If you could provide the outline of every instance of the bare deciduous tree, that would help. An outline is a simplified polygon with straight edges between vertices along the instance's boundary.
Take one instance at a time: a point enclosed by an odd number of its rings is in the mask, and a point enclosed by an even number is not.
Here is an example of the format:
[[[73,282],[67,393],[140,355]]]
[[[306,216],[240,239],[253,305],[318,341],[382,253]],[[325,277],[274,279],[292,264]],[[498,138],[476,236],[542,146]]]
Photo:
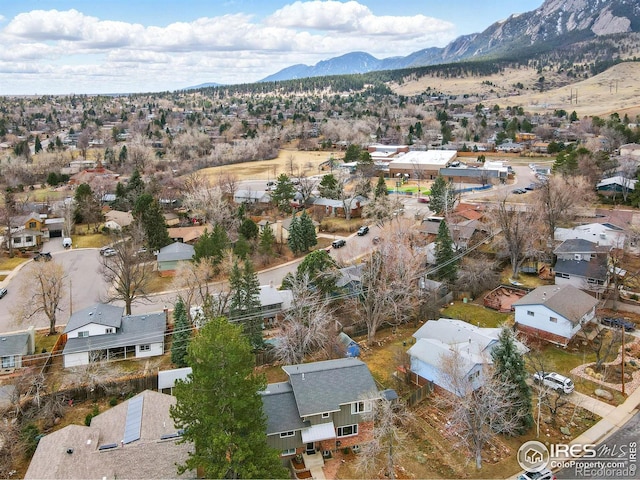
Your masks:
[[[102,258],[101,272],[107,283],[110,286],[103,300],[108,303],[119,300],[125,302],[125,311],[127,315],[131,315],[131,307],[134,300],[147,298],[147,287],[153,272],[153,265],[137,255],[142,243],[132,238],[114,237],[113,247],[115,255]]]
[[[363,420],[373,422],[373,440],[361,445],[361,450],[356,460],[356,470],[365,478],[396,478],[394,466],[408,454],[409,442],[413,441],[409,435],[416,421],[414,416],[402,401],[398,400],[392,401],[382,398],[372,402],[372,408],[370,412],[365,412],[362,416]]]
[[[25,320],[44,314],[49,322],[49,334],[56,334],[57,313],[62,310],[60,304],[67,290],[66,280],[67,276],[63,266],[54,260],[46,262],[34,262],[29,266],[23,282],[20,287],[20,296],[21,300],[12,313],[16,321],[21,323]]]
[[[468,365],[458,350],[454,349],[442,358],[440,367],[444,381],[451,387],[451,392],[440,395],[437,400],[438,405],[448,413],[447,429],[454,437],[459,439],[462,446],[466,448],[474,459],[477,470],[482,468],[482,449],[488,444],[499,434],[511,435],[516,433],[519,426],[519,418],[515,418],[508,399],[504,397],[505,386],[500,384],[505,380],[500,380],[493,375],[492,369],[489,365],[482,371],[480,377],[469,374]]]
[[[191,315],[191,307],[196,306],[202,306],[209,302],[211,297],[214,293],[214,289],[210,282],[214,275],[214,268],[209,261],[203,259],[198,262],[181,262],[176,269],[176,273],[172,284],[173,290],[177,291],[184,303],[189,317],[193,323],[194,319]],[[224,310],[214,315],[217,316],[222,315]],[[219,294],[223,292],[216,292]]]
[[[416,286],[422,265],[421,256],[416,253],[411,246],[408,232],[400,229],[381,242],[377,250],[372,253],[362,262],[361,289],[355,297],[350,300],[357,313],[363,320],[367,328],[367,343],[371,346],[379,327],[386,323],[397,325],[406,321],[414,314],[419,301],[419,290]]]
[[[207,177],[197,172],[186,177],[184,184],[184,201],[183,205],[187,208],[202,215],[205,221],[214,224],[222,224],[228,231],[237,229],[237,218],[233,209],[226,199],[224,191],[218,186],[212,186]],[[225,188],[231,188],[228,183]]]
[[[291,281],[292,299],[291,307],[285,313],[281,324],[279,341],[275,348],[276,357],[285,364],[295,364],[302,363],[306,355],[313,354],[320,354],[326,358],[330,358],[335,345],[337,332],[334,326],[333,310],[330,304],[330,299],[320,292],[312,288],[307,274],[293,277]]]
[[[465,257],[461,265],[458,269],[456,281],[456,287],[461,291],[466,291],[470,293],[472,297],[476,297],[486,290],[494,287],[499,283],[500,275],[496,268],[495,263],[483,257]]]

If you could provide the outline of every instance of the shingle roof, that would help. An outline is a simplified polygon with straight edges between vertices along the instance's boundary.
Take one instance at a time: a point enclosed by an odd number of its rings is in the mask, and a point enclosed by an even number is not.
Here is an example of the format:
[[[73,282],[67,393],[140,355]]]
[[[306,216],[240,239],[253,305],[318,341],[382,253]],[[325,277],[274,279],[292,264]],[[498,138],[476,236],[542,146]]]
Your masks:
[[[593,259],[589,261],[565,260],[557,260],[557,261],[553,268],[556,273],[560,273],[587,278],[602,280],[606,280],[607,276],[607,260],[604,258],[600,259]]]
[[[97,350],[108,348],[115,348],[133,345],[159,343],[164,341],[164,334],[166,327],[166,317],[164,312],[160,312],[136,316],[129,316],[122,317],[121,327],[116,333],[90,336],[81,338],[69,338],[62,353],[67,354]]]
[[[412,335],[417,339],[424,338],[435,339],[447,345],[473,345],[473,349],[475,353],[482,353],[487,347],[496,342],[500,332],[500,328],[481,328],[464,321],[455,319],[441,318],[441,319],[428,321]]]
[[[15,334],[0,334],[0,357],[18,355],[26,353],[25,346],[29,344],[30,334],[28,333],[19,333]]]
[[[283,432],[298,430],[308,427],[309,423],[303,421],[297,407],[292,387],[288,382],[282,382],[280,383],[268,384],[266,389],[260,393],[262,397],[264,412],[267,419],[267,435]]]
[[[191,245],[179,242],[175,242],[171,244],[162,248],[159,252],[157,256],[157,262],[169,261],[188,260],[194,257],[195,251],[194,247]]]
[[[378,397],[376,384],[367,366],[362,361],[354,358],[331,360],[282,367],[289,376],[289,381],[292,387],[300,416],[304,417],[325,412],[338,411],[341,405],[368,398]]]
[[[574,323],[579,321],[598,304],[598,300],[586,293],[571,285],[550,285],[538,287],[517,301],[513,303],[514,307],[529,305],[542,305],[561,315],[568,320]]]
[[[167,440],[159,440],[163,434],[172,434],[177,431],[169,413],[169,406],[175,403],[175,397],[147,390],[135,397],[144,397],[142,413],[141,434],[140,439],[124,446],[120,445],[124,431],[128,406],[127,401],[93,418],[90,426],[70,425],[43,437],[40,441],[25,476],[26,479],[92,479],[115,478],[146,479],[178,478],[176,463],[185,463],[191,444],[178,444],[175,439]],[[100,451],[99,447],[108,444],[116,444],[115,448]],[[194,472],[188,472],[180,478],[195,478]]]
[[[88,324],[93,323],[118,328],[120,327],[122,316],[125,308],[106,304],[99,303],[78,311],[72,314],[65,328],[64,333],[69,332]]]
[[[576,238],[568,239],[564,241],[554,249],[554,254],[571,253],[607,253],[611,248],[604,246],[600,246],[596,243],[584,239]]]

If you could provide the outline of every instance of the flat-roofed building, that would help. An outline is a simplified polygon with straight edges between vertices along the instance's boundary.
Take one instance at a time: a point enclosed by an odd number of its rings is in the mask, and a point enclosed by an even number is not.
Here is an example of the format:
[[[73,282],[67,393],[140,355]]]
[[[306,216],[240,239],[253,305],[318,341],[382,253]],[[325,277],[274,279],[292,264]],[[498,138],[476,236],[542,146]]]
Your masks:
[[[409,174],[411,178],[418,178],[430,180],[434,179],[439,175],[440,169],[450,166],[457,159],[457,151],[453,150],[429,150],[425,151],[412,151],[400,156],[389,162],[389,172],[390,176]]]

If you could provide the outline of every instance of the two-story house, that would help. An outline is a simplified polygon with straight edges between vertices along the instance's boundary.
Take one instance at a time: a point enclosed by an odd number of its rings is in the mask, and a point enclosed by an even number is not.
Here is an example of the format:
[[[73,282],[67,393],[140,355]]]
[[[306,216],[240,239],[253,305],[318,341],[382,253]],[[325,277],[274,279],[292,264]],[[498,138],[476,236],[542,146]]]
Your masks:
[[[512,304],[515,311],[515,320],[518,330],[534,338],[540,338],[558,344],[566,346],[576,333],[587,323],[592,321],[595,317],[595,310],[599,300],[571,285],[546,285],[535,289]]]
[[[164,342],[166,327],[166,312],[150,313],[136,316],[124,315],[124,308],[105,304],[97,304],[74,313],[69,319],[64,332],[66,336],[66,342],[63,352],[64,368],[76,366],[87,365],[92,362],[117,358],[136,358],[156,356],[164,354]]]
[[[571,285],[582,290],[603,291],[609,281],[608,256],[611,246],[603,245],[580,238],[566,239],[554,250],[557,260],[554,266],[556,286]]]
[[[334,451],[339,448],[354,446],[371,440],[372,422],[364,418],[363,414],[372,410],[373,402],[381,398],[373,378],[366,364],[356,358],[343,358],[339,359],[282,367],[289,377],[287,382],[270,384],[261,392],[265,415],[267,419],[267,441],[270,446],[281,451],[282,458],[287,459],[291,456],[302,453],[311,454]]]

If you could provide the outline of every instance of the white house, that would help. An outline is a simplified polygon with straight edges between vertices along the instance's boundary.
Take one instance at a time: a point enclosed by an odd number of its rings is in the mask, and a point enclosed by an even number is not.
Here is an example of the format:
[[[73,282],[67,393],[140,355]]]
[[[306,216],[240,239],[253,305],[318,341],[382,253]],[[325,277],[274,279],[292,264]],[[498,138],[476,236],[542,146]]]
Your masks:
[[[566,285],[571,285],[579,289],[600,292],[606,287],[609,278],[608,253],[612,247],[586,240],[573,238],[566,240],[554,249],[557,260],[554,266],[555,276],[555,284],[559,286]]]
[[[88,364],[102,359],[109,360],[116,358],[138,358],[162,355],[164,351],[164,341],[166,326],[166,312],[160,312],[134,316],[124,315],[124,308],[105,304],[97,304],[74,313],[70,318],[64,331],[67,337],[66,343],[63,351],[64,368]]]
[[[593,242],[601,246],[607,246],[615,248],[621,248],[624,246],[626,237],[624,229],[611,224],[591,223],[589,224],[581,225],[571,228],[565,228],[557,227],[554,233],[554,239],[559,242],[572,239],[579,239]]]
[[[485,366],[492,364],[491,352],[497,343],[501,330],[500,328],[484,328],[475,326],[461,320],[443,318],[428,321],[412,335],[417,341],[407,352],[410,358],[410,368],[413,381],[420,385],[431,382],[453,393],[460,394],[456,389],[449,374],[442,368],[448,357],[454,354],[458,355],[460,373],[468,377],[474,389],[480,387],[484,383],[483,374]],[[519,343],[518,348],[523,352],[527,351],[525,346]]]
[[[595,319],[595,310],[599,300],[571,285],[550,285],[539,287],[512,304],[515,310],[515,320],[518,330],[533,337],[541,338],[554,343],[566,346],[583,325]]]

